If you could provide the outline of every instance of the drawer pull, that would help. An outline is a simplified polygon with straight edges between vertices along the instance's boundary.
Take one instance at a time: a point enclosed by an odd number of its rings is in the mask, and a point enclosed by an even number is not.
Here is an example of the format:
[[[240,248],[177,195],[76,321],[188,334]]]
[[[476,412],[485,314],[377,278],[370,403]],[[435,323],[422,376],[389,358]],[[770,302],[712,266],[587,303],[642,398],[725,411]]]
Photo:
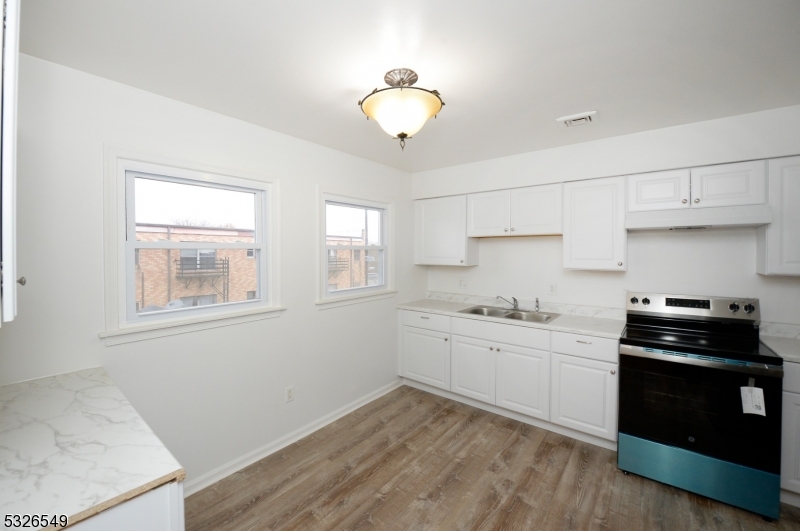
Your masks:
[[[494,347],[490,347],[490,351],[493,351],[494,349]]]
[[[446,343],[449,339],[450,338],[444,338],[444,340]]]
[[[426,320],[429,320],[429,317],[423,317],[425,316],[419,318]]]
[[[496,349],[499,353],[501,349],[499,347]]]
[[[610,371],[612,375],[615,375],[616,373],[616,371],[614,370],[612,370]]]
[[[593,343],[586,341],[580,340],[576,340],[577,343],[586,344],[591,345]]]

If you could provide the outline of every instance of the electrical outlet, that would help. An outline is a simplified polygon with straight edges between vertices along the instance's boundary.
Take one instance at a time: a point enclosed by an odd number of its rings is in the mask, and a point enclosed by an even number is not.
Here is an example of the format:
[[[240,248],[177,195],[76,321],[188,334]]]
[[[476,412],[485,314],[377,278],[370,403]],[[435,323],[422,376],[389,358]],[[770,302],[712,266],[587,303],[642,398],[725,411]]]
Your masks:
[[[293,386],[290,386],[285,389],[285,402],[288,402],[293,401],[294,397],[294,391]]]
[[[548,285],[548,293],[551,295],[557,295],[557,284],[553,283],[552,283]]]
[[[459,289],[467,289],[468,285],[468,280],[463,278],[458,280],[458,285]]]

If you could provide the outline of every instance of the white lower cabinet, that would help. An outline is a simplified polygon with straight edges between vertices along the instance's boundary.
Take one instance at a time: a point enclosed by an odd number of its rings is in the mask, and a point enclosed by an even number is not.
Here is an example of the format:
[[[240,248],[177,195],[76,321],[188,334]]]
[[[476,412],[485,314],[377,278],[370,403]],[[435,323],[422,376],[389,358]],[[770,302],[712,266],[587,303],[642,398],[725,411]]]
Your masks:
[[[496,405],[537,418],[549,421],[550,370],[550,352],[518,346],[502,344],[496,352],[497,365],[496,384]]]
[[[616,440],[617,398],[618,381],[616,373],[618,368],[616,364],[561,354],[553,352],[551,356],[551,422],[610,440]]]
[[[450,391],[450,334],[443,332],[413,327],[403,325],[402,330],[402,376]]]
[[[161,486],[114,506],[69,527],[77,531],[143,531],[184,531],[184,512],[183,487],[182,483],[173,482]]]
[[[494,344],[490,341],[453,335],[453,339],[451,355],[451,391],[466,396],[495,405],[495,375],[496,365]]]
[[[800,494],[800,393],[783,392],[782,401],[782,445],[781,466],[781,488]]]

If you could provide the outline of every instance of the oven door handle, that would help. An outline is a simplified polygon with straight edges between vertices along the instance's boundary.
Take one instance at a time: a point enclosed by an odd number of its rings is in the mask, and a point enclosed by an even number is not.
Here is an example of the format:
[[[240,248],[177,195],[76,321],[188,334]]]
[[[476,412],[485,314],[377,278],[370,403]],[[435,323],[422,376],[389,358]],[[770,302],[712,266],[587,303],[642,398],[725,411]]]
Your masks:
[[[642,347],[620,344],[619,351],[621,355],[633,356],[664,361],[705,367],[767,376],[778,377],[782,378],[784,372],[781,367],[762,364],[758,366],[749,365],[745,366],[710,360],[705,360],[645,351]]]

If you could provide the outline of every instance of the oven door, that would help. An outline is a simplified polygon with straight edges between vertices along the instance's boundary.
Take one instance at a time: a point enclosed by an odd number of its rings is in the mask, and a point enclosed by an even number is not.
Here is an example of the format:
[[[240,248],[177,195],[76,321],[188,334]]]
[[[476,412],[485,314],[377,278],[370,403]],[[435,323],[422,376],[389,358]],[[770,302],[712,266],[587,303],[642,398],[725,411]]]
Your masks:
[[[619,432],[629,435],[689,450],[708,456],[775,474],[780,474],[780,457],[782,400],[782,370],[750,369],[746,367],[728,368],[724,362],[699,364],[696,360],[644,352],[641,348],[620,345],[619,412]],[[754,386],[763,389],[766,416],[743,413],[740,387],[748,386],[750,378],[754,378]]]

